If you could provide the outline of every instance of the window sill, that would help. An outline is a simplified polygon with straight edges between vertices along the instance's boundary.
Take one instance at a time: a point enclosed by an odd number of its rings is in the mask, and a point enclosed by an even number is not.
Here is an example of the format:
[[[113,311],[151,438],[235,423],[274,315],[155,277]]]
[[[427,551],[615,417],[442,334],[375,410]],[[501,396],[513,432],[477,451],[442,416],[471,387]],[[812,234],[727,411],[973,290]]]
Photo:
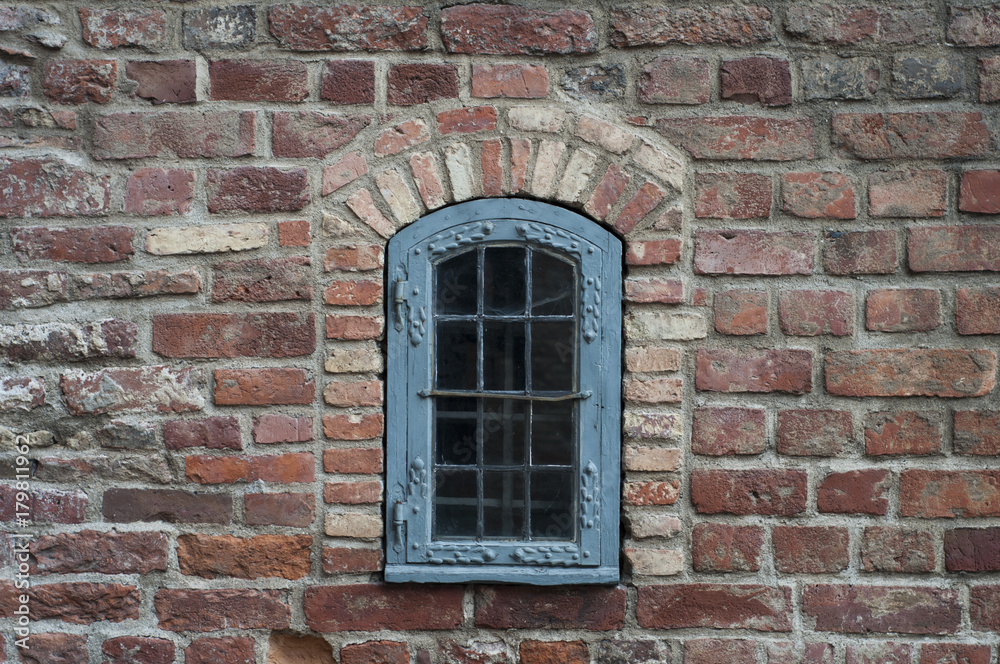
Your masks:
[[[542,585],[597,584],[612,585],[620,583],[620,573],[618,567],[558,568],[541,568],[511,567],[506,569],[490,568],[474,565],[458,565],[437,569],[430,569],[428,565],[387,564],[385,568],[385,582],[448,583],[507,583]]]

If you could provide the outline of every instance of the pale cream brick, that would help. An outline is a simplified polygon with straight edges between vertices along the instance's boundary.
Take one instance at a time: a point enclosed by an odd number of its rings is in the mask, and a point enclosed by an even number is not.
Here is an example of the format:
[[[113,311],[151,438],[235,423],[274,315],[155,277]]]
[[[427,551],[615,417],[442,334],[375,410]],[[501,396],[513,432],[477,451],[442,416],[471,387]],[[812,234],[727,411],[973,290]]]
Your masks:
[[[575,151],[567,165],[556,195],[557,199],[569,203],[578,202],[589,184],[591,176],[597,164],[597,156],[589,151],[580,149]]]
[[[683,390],[683,378],[666,378],[643,380],[633,378],[626,381],[625,392],[625,399],[632,402],[655,403],[677,403],[681,401]]]
[[[634,156],[634,160],[636,164],[668,183],[676,189],[680,190],[682,186],[684,167],[681,159],[644,142]]]
[[[385,238],[391,238],[395,231],[395,226],[385,217],[375,204],[370,192],[366,189],[360,189],[349,197],[346,202],[347,206],[363,221],[380,235]]]
[[[657,513],[646,510],[641,510],[630,509],[626,516],[631,536],[637,539],[657,537],[671,538],[676,536],[680,533],[683,526],[681,520],[674,515]]]
[[[477,179],[474,174],[470,151],[468,145],[461,143],[455,143],[448,146],[445,151],[445,162],[451,183],[452,193],[456,203],[476,197],[476,184]]]
[[[705,338],[708,332],[707,322],[703,314],[689,313],[668,313],[653,311],[630,312],[625,318],[625,330],[628,340],[640,340],[655,339],[684,341]]]
[[[625,358],[627,370],[633,372],[666,372],[679,370],[682,357],[680,351],[675,349],[641,346],[626,349]]]
[[[511,126],[515,129],[526,131],[535,131],[553,133],[563,130],[568,115],[565,111],[549,108],[527,107],[516,107],[509,110],[508,116]]]
[[[145,246],[148,253],[159,255],[211,253],[251,250],[265,246],[268,240],[269,229],[266,223],[239,223],[221,225],[172,227],[156,228],[149,231],[146,236]]]
[[[625,436],[629,438],[675,440],[680,439],[683,435],[684,430],[682,417],[675,413],[661,413],[641,412],[626,410],[623,416],[623,431]]]
[[[578,120],[575,134],[585,141],[603,148],[616,154],[622,154],[630,148],[634,141],[634,134],[593,117],[584,115]]]
[[[682,551],[669,549],[645,549],[625,548],[625,554],[631,565],[633,573],[638,575],[661,576],[671,576],[679,574],[684,569],[684,557]]]
[[[402,173],[397,169],[389,169],[378,174],[375,179],[380,192],[397,220],[401,224],[411,223],[419,217],[421,212],[420,206],[407,185]]]
[[[324,531],[327,536],[361,539],[377,539],[381,537],[383,532],[383,526],[381,517],[362,513],[328,513],[325,518],[324,525]]]
[[[624,462],[625,470],[632,471],[669,472],[678,470],[682,464],[682,453],[680,449],[671,447],[670,448],[646,446],[626,445],[624,453]]]
[[[330,373],[350,373],[381,372],[383,368],[382,354],[374,344],[366,344],[361,347],[334,347],[325,362],[325,370]]]
[[[558,165],[566,148],[566,144],[556,141],[542,141],[539,148],[534,168],[531,189],[533,194],[539,197],[544,198],[551,196],[555,183]]]

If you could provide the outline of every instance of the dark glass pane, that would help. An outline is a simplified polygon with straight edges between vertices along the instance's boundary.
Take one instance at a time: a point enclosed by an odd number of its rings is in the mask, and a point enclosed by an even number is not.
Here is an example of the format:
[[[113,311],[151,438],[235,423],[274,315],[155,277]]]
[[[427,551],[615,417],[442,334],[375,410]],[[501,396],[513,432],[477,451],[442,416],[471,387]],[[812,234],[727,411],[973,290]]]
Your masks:
[[[439,264],[436,269],[437,277],[436,312],[440,314],[468,315],[477,313],[477,275],[478,251],[472,250],[453,257]]]
[[[526,299],[526,249],[519,247],[486,247],[485,252],[484,281],[484,313],[495,315],[499,314],[510,315],[524,314]]]
[[[555,391],[569,392],[573,390],[575,367],[575,325],[573,321],[532,322],[532,392]]]
[[[574,520],[572,474],[568,471],[532,471],[531,476],[531,534],[534,539],[572,539]]]
[[[477,537],[478,506],[475,470],[451,470],[437,469],[436,474],[436,490],[434,500],[434,537]]]
[[[532,256],[532,315],[570,315],[574,312],[573,299],[577,290],[574,275],[573,265],[552,255],[537,250]]]
[[[575,430],[573,421],[575,406],[575,401],[562,401],[558,402],[533,402],[531,446],[531,465],[572,465],[575,442]]]
[[[486,390],[498,390],[523,392],[525,388],[525,325],[521,322],[487,321],[484,325],[484,386]]]
[[[524,479],[523,472],[499,471],[484,471],[484,537],[523,538],[524,502]]]
[[[526,432],[526,418],[527,402],[514,400],[484,399],[483,426],[483,446],[484,464],[489,465],[515,465],[523,463]]]
[[[455,465],[475,465],[477,461],[477,398],[468,398],[435,397],[436,430],[435,435],[435,457],[438,464]]]
[[[476,323],[464,321],[438,321],[436,325],[437,331],[436,347],[437,363],[437,385],[438,389],[467,390],[475,390],[477,386],[477,344]]]

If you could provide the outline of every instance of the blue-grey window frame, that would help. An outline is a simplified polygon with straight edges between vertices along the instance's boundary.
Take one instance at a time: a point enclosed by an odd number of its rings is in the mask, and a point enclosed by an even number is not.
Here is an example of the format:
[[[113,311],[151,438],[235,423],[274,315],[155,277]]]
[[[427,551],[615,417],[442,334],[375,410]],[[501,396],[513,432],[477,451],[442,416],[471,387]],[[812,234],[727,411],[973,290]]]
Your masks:
[[[422,218],[394,235],[388,245],[387,380],[387,484],[385,581],[390,582],[500,582],[551,585],[570,583],[612,584],[619,582],[619,536],[621,428],[621,358],[622,242],[608,230],[574,212],[547,203],[518,199],[483,199],[450,206]],[[580,401],[575,542],[482,541],[433,541],[431,535],[432,489],[429,468],[433,452],[431,409],[426,395],[433,381],[432,277],[434,263],[481,243],[520,244],[558,254],[576,263],[579,275],[577,333]]]

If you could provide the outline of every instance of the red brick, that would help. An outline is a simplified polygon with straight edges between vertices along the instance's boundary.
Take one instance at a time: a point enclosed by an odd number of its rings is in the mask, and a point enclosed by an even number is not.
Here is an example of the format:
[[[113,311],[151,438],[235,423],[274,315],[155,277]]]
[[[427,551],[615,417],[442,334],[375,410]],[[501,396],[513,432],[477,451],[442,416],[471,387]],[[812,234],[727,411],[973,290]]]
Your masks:
[[[183,60],[147,61],[129,61],[126,66],[126,77],[138,83],[134,93],[138,97],[148,99],[155,105],[166,103],[192,103],[196,101],[196,83],[197,77],[195,60]]]
[[[283,313],[267,313],[233,314],[213,313],[209,314],[159,314],[153,316],[152,343],[153,351],[166,357],[181,358],[293,357],[312,354],[316,346],[315,314]]]
[[[293,580],[308,575],[310,567],[310,549],[313,537],[307,535],[290,536],[276,535],[262,535],[246,538],[239,538],[229,535],[213,536],[202,534],[185,534],[177,537],[177,559],[181,574],[212,579],[222,576],[249,579],[276,577]]]
[[[847,644],[844,664],[871,664],[875,662],[882,664],[910,664],[913,654],[911,644],[886,641],[872,641],[868,642]]]
[[[721,662],[726,662],[730,664],[757,664],[756,646],[754,641],[745,639],[720,639],[704,638],[702,639],[689,639],[684,642],[684,664],[717,664]]]
[[[315,382],[307,380],[307,373],[305,369],[285,368],[271,369],[215,369],[215,405],[276,405],[311,404],[315,397]]]
[[[826,410],[798,409],[796,410],[783,410],[778,412],[777,449],[780,454],[798,456],[837,456],[847,449],[853,438],[853,421],[850,413],[845,411]]]
[[[590,660],[588,648],[583,641],[548,641],[526,640],[521,642],[519,649],[520,664],[588,664]]]
[[[186,475],[188,481],[204,484],[212,484],[241,482],[255,482],[296,483],[313,481],[315,476],[314,467],[314,455],[310,452],[303,452],[278,455],[232,456],[190,455],[185,457]]]
[[[328,404],[341,407],[364,406],[378,406],[383,404],[382,394],[383,390],[382,380],[364,380],[344,381],[338,380],[329,382],[324,390],[324,399]]]
[[[790,7],[786,17],[785,26],[787,31],[801,39],[811,42],[839,45],[856,44],[925,44],[938,42],[934,13],[921,7],[908,6],[900,7],[885,7],[877,5],[796,5]]]
[[[329,60],[324,70],[321,83],[320,98],[324,100],[343,105],[373,104],[375,100],[375,62],[371,60]]]
[[[761,551],[763,544],[763,529],[758,526],[736,526],[728,524],[706,523],[698,523],[692,530],[691,556],[694,570],[698,572],[758,572],[761,565]]]
[[[444,111],[437,114],[438,129],[440,134],[445,135],[456,133],[468,133],[480,131],[493,131],[496,127],[497,113],[495,108],[491,106],[478,106]]]
[[[458,73],[456,65],[445,64],[413,63],[393,65],[389,68],[387,98],[389,104],[406,106],[426,103],[442,99],[458,98]]]
[[[849,562],[849,536],[846,528],[823,527],[777,526],[772,529],[772,539],[774,547],[775,565],[779,572],[790,574],[809,574],[834,573],[847,569]]]
[[[300,528],[307,527],[312,524],[315,512],[315,496],[309,493],[261,493],[257,494],[245,493],[244,498],[244,513],[245,521],[248,526],[264,526],[268,525]]]
[[[696,198],[695,217],[712,217],[730,219],[742,219],[767,218],[770,214],[772,191],[771,177],[750,173],[699,173],[695,175],[696,183]]]
[[[683,284],[682,280],[664,280],[652,279],[636,280],[630,279],[625,282],[626,299],[632,302],[649,303],[680,304],[684,302]]]
[[[268,413],[254,419],[253,428],[254,443],[262,444],[307,442],[313,440],[313,417],[295,417],[279,413]]]
[[[427,630],[456,629],[462,622],[463,615],[462,602],[464,591],[463,587],[443,585],[421,587],[400,585],[355,584],[349,585],[305,587],[304,612],[306,624],[315,632],[325,632],[389,630]]]
[[[232,170],[209,169],[207,177],[208,209],[210,213],[235,212],[284,212],[302,209],[309,201],[307,170],[303,168],[288,170],[266,167],[243,166]]]
[[[787,335],[802,336],[818,336],[822,335],[841,336],[851,336],[855,333],[854,318],[854,298],[851,292],[832,291],[795,290],[782,293],[779,298],[778,316],[782,331]]]
[[[379,414],[371,414],[369,415],[328,415],[323,418],[324,435],[328,438],[334,440],[362,440],[382,437],[383,429],[383,416]]]
[[[862,514],[885,515],[888,511],[888,495],[891,489],[892,477],[891,473],[885,470],[869,469],[827,474],[819,483],[817,489],[817,510],[823,513]]]
[[[129,159],[155,157],[199,158],[236,157],[252,154],[254,149],[256,112],[252,111],[172,111],[157,113],[116,113],[98,117],[95,122],[93,155],[95,159]]]
[[[935,567],[935,547],[934,534],[930,531],[887,526],[865,527],[861,550],[861,562],[865,572],[924,573],[932,572]]]
[[[382,570],[382,551],[375,549],[341,548],[324,547],[322,551],[322,562],[324,574],[337,575],[348,573],[375,572]]]
[[[955,471],[921,470],[914,469],[902,471],[900,482],[900,514],[905,517],[940,518],[1000,517],[1000,470],[959,470]]]
[[[945,569],[950,572],[993,572],[1000,571],[1000,528],[991,527],[989,528],[958,528],[945,531],[944,536]]]
[[[679,495],[680,483],[675,481],[647,481],[625,482],[623,489],[623,499],[627,504],[638,506],[661,505],[671,505],[676,503]]]
[[[626,609],[626,592],[624,587],[585,587],[481,586],[476,591],[475,621],[477,627],[500,629],[582,629],[598,631],[617,630],[623,628]]]
[[[666,240],[636,241],[627,243],[626,260],[627,265],[643,265],[672,264],[676,262],[680,256],[681,248],[681,241],[676,239]]]
[[[503,193],[503,184],[502,143],[501,139],[491,139],[482,142],[481,150],[482,187],[484,197],[500,197]],[[411,156],[411,171],[413,161]],[[424,191],[428,191],[425,184]],[[424,193],[420,192],[423,199]]]
[[[140,589],[129,585],[79,582],[73,583],[32,584],[29,589],[15,590],[13,582],[0,583],[0,617],[10,619],[15,617],[14,609],[21,604],[17,600],[19,594],[28,594],[29,600],[30,620],[35,621],[50,619],[58,619],[71,624],[90,624],[100,621],[116,623],[139,618]]]
[[[198,494],[174,490],[132,489],[109,489],[104,492],[102,511],[105,521],[119,523],[146,521],[163,521],[171,523],[210,523],[227,524],[231,522],[232,510],[232,496],[220,494]]]
[[[813,585],[805,587],[803,597],[803,612],[814,620],[816,630],[855,634],[880,633],[923,634],[953,634],[960,628],[961,608],[957,590],[909,586],[899,587],[844,585]]]
[[[814,158],[814,132],[813,121],[808,118],[781,119],[750,116],[719,116],[709,117],[666,118],[656,121],[656,128],[663,136],[687,150],[695,159],[781,161]]]
[[[788,61],[783,59],[762,57],[748,57],[735,60],[724,60],[720,67],[721,98],[747,104],[759,103],[766,106],[784,106],[792,103],[791,75]]]
[[[625,401],[636,403],[680,403],[683,390],[683,380],[676,378],[665,378],[647,379],[629,378],[625,384]]]
[[[272,151],[275,157],[304,158],[312,157],[323,158],[353,140],[357,134],[371,123],[371,115],[344,115],[311,111],[273,113]]]
[[[132,228],[124,226],[96,226],[72,228],[50,228],[37,226],[11,228],[10,233],[13,251],[21,262],[32,260],[48,260],[64,262],[102,263],[129,260],[134,251],[132,243],[134,232]]]
[[[981,170],[963,172],[961,181],[959,205],[960,211],[987,214],[995,214],[1000,213],[1000,171],[994,171]]]
[[[898,261],[895,230],[877,231],[828,232],[823,243],[823,267],[828,273],[840,275],[859,274],[892,274],[898,269]]]
[[[474,98],[545,98],[549,91],[549,76],[544,66],[536,65],[508,64],[484,65],[474,64],[472,70],[471,91]]]
[[[83,635],[74,635],[58,633],[37,633],[33,631],[30,636],[28,649],[21,651],[21,657],[20,661],[24,664],[71,664],[88,661],[87,637]]]
[[[896,171],[872,173],[868,178],[869,214],[873,217],[937,217],[945,215],[947,204],[947,176],[943,170],[924,170],[922,171]]]
[[[747,335],[766,334],[768,329],[768,293],[764,291],[734,290],[727,290],[715,294],[713,305],[715,328],[717,332],[730,335]]]
[[[410,653],[405,643],[388,641],[369,641],[364,643],[344,645],[341,649],[341,664],[410,664]]]
[[[129,214],[135,214],[145,216],[156,216],[180,214],[186,214],[190,211],[194,193],[194,172],[184,169],[141,168],[130,174],[127,181],[124,203],[124,211]]]
[[[54,535],[43,535],[30,544],[34,572],[41,574],[91,573],[111,574],[146,573],[155,570],[167,570],[168,542],[166,536],[161,533],[145,532],[113,533],[85,530],[77,533],[65,533]]]
[[[172,641],[164,639],[125,636],[105,640],[102,645],[102,652],[108,659],[106,664],[173,664],[175,655],[175,646]]]
[[[852,219],[856,217],[854,190],[850,179],[840,173],[828,172],[801,172],[783,174],[782,179],[782,199],[783,211],[791,215],[803,218]]]
[[[659,58],[646,65],[642,70],[638,85],[638,99],[646,104],[680,104],[695,105],[707,103],[710,99],[711,91],[711,65],[707,59],[692,57],[675,57],[670,56]]]
[[[368,481],[366,482],[353,482],[325,483],[324,488],[324,502],[332,504],[367,504],[380,503],[382,499],[382,483],[378,481]]]
[[[981,113],[937,112],[914,112],[910,113],[851,113],[834,115],[832,122],[832,144],[845,156],[863,159],[938,159],[984,156],[993,153],[993,143]]]
[[[180,412],[203,409],[204,401],[200,385],[202,374],[201,370],[189,368],[174,369],[164,366],[149,366],[133,368],[108,368],[89,374],[72,370],[61,375],[60,384],[69,412],[74,415],[111,413],[118,412]]]
[[[311,237],[310,222],[303,220],[297,220],[293,221],[288,221],[278,222],[279,245],[283,247],[289,246],[296,247],[305,247],[310,245]]]
[[[986,395],[994,388],[996,375],[996,355],[992,351],[980,350],[902,349],[838,351],[828,353],[826,357],[825,374],[827,391],[832,394],[857,397],[872,396],[916,396],[965,397]]]
[[[288,629],[290,622],[290,609],[284,592],[276,590],[230,589],[203,590],[199,589],[161,589],[155,594],[154,605],[160,629],[178,632],[205,632],[226,629],[238,630],[261,629]]]
[[[973,6],[967,7],[950,7],[950,22],[947,35],[949,41],[965,46],[993,46],[1000,45],[1000,28],[998,24],[999,13],[996,5],[986,5],[977,7]]]
[[[877,289],[869,292],[866,303],[866,327],[870,330],[885,332],[921,332],[936,329],[940,324],[940,294],[938,290],[924,289]]]
[[[269,11],[270,32],[283,47],[298,51],[413,51],[427,49],[427,17],[420,7],[393,7],[381,5],[358,6],[348,5],[321,7],[291,4],[273,6]]]
[[[333,247],[327,250],[324,261],[324,271],[331,271],[335,270],[352,272],[374,270],[382,268],[384,264],[384,248],[380,245],[348,245]]]
[[[377,474],[383,472],[383,452],[381,448],[329,448],[324,450],[323,457],[324,471],[331,473],[368,474]],[[377,436],[367,436],[371,438]]]
[[[595,188],[591,197],[585,206],[585,210],[593,217],[600,220],[606,219],[610,210],[618,200],[630,180],[630,176],[626,173],[616,164],[611,164],[599,183]]]
[[[309,300],[313,297],[311,258],[304,256],[294,256],[285,258],[219,262],[213,265],[213,275],[212,302],[236,301],[241,302],[269,302],[289,300]]]
[[[96,48],[107,50],[125,47],[140,47],[150,49],[156,49],[164,44],[167,31],[167,14],[161,10],[140,11],[79,8],[78,12],[82,28],[82,39],[89,45]]]
[[[698,408],[694,411],[692,425],[692,451],[697,454],[714,456],[760,454],[765,450],[767,439],[764,409],[732,408]]]
[[[910,269],[916,272],[993,271],[1000,271],[1000,229],[993,226],[968,226],[912,227],[908,229],[909,235],[908,253]]]
[[[955,411],[954,416],[954,445],[956,454],[991,456],[1000,455],[1000,411]]]
[[[812,385],[812,352],[804,350],[778,350],[766,351],[723,349],[711,350],[701,349],[697,351],[696,368],[696,390],[701,391],[711,391],[737,393],[744,392],[781,392],[793,394],[810,393]]]
[[[705,628],[722,629],[746,629],[764,632],[791,632],[793,612],[790,587],[775,588],[759,585],[740,585],[699,583],[639,587],[636,615],[640,627],[659,629]]]
[[[698,274],[777,275],[811,274],[813,269],[814,236],[807,232],[770,232],[751,230],[697,230],[695,236],[694,270]]]
[[[994,56],[992,57],[980,57],[978,70],[979,78],[979,102],[991,102],[1000,101],[1000,56]]]
[[[385,323],[381,317],[373,316],[353,316],[336,314],[326,316],[326,339],[358,340],[377,339],[381,337]]]
[[[184,658],[185,664],[255,664],[256,660],[255,649],[255,640],[251,637],[223,637],[221,638],[203,638],[195,640],[184,651]]]
[[[50,60],[45,64],[43,86],[46,98],[53,103],[64,104],[82,104],[88,102],[103,104],[110,102],[115,88],[117,73],[117,62],[110,60]]]
[[[1000,633],[1000,613],[997,609],[1000,604],[1000,586],[973,586],[970,591],[971,603],[971,621],[973,629],[980,631],[987,630]]]
[[[60,160],[49,158],[8,159],[0,157],[0,189],[11,193],[0,198],[0,217],[96,216],[105,214],[109,211],[110,191],[110,176],[95,176]],[[65,232],[75,232],[67,228]]]
[[[935,643],[923,643],[921,647],[919,664],[948,664],[952,662],[967,664],[989,664],[991,656],[990,646],[986,645],[976,645],[945,643],[941,644]]]
[[[446,8],[441,13],[441,36],[448,53],[495,54],[563,54],[596,52],[598,45],[597,29],[589,12],[565,9],[552,12],[530,9],[520,6],[504,6],[480,4],[473,4]]]
[[[374,150],[375,156],[385,156],[396,154],[416,145],[426,142],[431,139],[426,123],[419,119],[405,121],[381,131],[375,141]],[[357,178],[358,174],[351,177],[345,173],[336,183],[340,187],[340,181]],[[367,172],[367,165],[365,164],[360,174]],[[360,171],[356,168],[351,168],[355,173]]]
[[[617,48],[673,44],[702,45],[722,44],[738,46],[747,46],[770,41],[772,37],[771,24],[772,14],[766,7],[751,5],[731,5],[710,7],[676,7],[660,6],[613,9],[611,13],[611,44]]]
[[[718,470],[696,469],[691,472],[691,500],[699,513],[710,514],[724,513],[746,515],[753,514],[787,516],[804,512],[806,503],[806,472],[798,470],[759,469],[741,470]]]
[[[632,197],[626,203],[619,214],[613,227],[622,234],[630,233],[640,221],[666,197],[666,192],[656,184],[647,181],[641,185]]]
[[[942,434],[940,417],[936,413],[908,411],[900,412],[874,412],[867,415],[865,421],[865,432],[866,454],[873,456],[886,455],[910,455],[938,454],[941,450]]]
[[[205,447],[211,449],[242,449],[239,421],[234,417],[227,417],[218,416],[197,420],[174,420],[163,423],[163,438],[166,449],[174,450],[195,447]]]
[[[964,335],[981,334],[1000,334],[1000,288],[966,288],[957,289],[956,320],[957,333]]]

